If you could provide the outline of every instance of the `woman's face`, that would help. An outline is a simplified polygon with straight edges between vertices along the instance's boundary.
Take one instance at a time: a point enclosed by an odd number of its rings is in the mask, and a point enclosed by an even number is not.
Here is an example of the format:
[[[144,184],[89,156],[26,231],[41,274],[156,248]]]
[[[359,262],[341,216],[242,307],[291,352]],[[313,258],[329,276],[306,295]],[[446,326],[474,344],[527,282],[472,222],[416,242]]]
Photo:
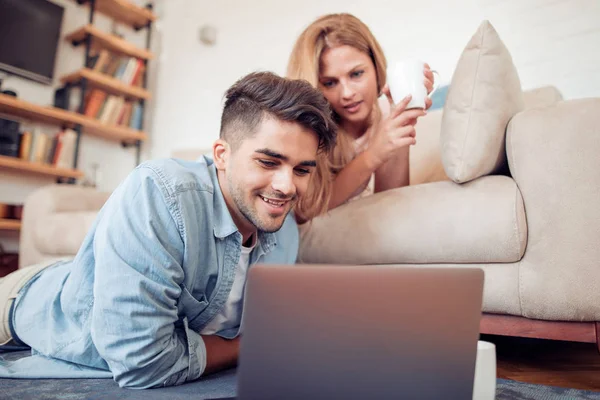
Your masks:
[[[363,124],[368,123],[375,102],[378,96],[377,77],[374,64],[368,55],[351,46],[345,45],[327,49],[322,53],[320,61],[319,87],[335,111],[342,118],[342,123],[357,124]]]

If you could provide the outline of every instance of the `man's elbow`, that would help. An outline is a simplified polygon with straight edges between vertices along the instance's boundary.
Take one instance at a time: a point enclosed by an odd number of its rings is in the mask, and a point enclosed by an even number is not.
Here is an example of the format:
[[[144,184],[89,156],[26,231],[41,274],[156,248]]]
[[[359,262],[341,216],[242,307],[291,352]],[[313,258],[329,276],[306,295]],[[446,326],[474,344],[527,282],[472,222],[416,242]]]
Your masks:
[[[179,385],[186,381],[186,375],[185,370],[169,376],[157,376],[142,368],[139,369],[134,369],[125,371],[114,375],[114,380],[121,388],[136,389],[146,389],[171,386]]]

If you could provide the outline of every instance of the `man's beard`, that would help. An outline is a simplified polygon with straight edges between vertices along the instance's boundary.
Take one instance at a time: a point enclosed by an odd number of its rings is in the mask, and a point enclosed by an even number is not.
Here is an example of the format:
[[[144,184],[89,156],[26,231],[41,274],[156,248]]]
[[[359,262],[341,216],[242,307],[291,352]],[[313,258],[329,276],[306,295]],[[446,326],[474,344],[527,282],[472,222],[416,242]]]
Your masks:
[[[252,199],[248,202],[245,201],[244,192],[228,178],[229,190],[235,205],[244,218],[246,218],[259,232],[272,233],[280,230],[287,216],[297,201],[297,196],[293,197],[285,207],[289,207],[288,211],[283,217],[280,224],[276,227],[267,225],[267,223],[261,219],[255,207],[253,206]],[[281,195],[275,194],[264,197],[276,198],[284,200]],[[258,193],[253,193],[252,196],[260,197]],[[260,201],[264,201],[261,198]]]

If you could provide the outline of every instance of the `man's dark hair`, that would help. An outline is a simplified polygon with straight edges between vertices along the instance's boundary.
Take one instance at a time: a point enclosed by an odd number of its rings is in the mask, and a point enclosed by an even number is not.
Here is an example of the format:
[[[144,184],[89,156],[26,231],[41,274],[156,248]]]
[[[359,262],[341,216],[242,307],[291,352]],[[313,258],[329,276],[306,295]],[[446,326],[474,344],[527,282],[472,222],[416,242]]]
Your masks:
[[[282,121],[295,122],[312,131],[318,136],[318,150],[329,152],[335,145],[337,126],[332,117],[332,113],[328,102],[321,92],[310,85],[307,81],[282,78],[270,72],[254,72],[242,78],[229,88],[225,95],[226,100],[221,120],[220,138],[224,139],[236,148],[241,141],[254,135],[259,125],[265,116],[274,117]]]

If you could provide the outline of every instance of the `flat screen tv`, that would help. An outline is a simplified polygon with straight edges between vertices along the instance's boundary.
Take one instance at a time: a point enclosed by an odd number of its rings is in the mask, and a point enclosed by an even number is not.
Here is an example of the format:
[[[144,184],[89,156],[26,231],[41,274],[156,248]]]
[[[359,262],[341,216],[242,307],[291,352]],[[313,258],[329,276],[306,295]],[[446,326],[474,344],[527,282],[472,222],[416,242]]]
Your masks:
[[[64,8],[47,0],[0,0],[0,70],[46,84],[51,84],[54,76],[56,54],[63,16]]]

